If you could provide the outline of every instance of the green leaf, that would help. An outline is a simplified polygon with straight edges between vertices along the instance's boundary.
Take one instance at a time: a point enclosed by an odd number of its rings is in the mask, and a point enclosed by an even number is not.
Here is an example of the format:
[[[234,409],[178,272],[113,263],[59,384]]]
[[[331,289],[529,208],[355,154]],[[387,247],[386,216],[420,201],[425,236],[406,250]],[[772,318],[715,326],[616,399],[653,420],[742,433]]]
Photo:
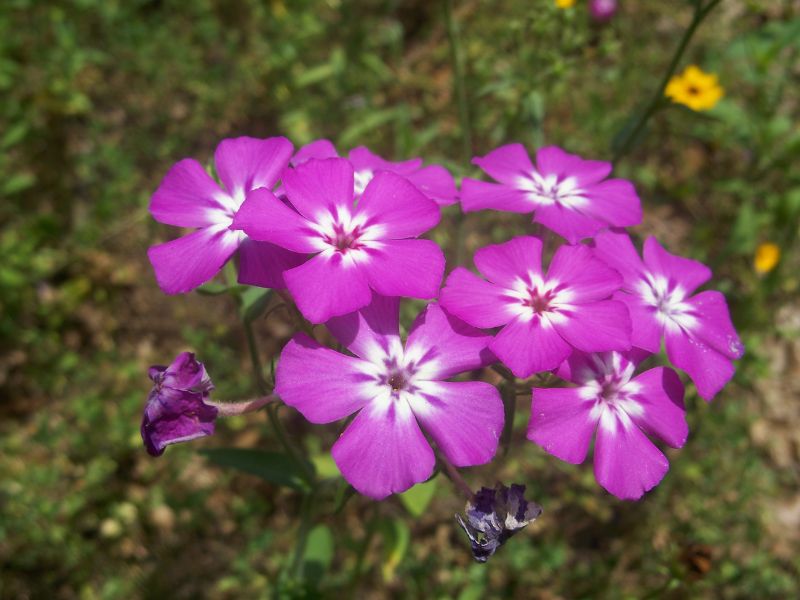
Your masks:
[[[437,487],[437,479],[435,478],[426,482],[418,484],[400,495],[400,500],[404,506],[412,516],[417,517],[421,516],[425,511],[433,498]]]
[[[312,586],[316,588],[330,567],[334,554],[334,538],[330,528],[320,523],[309,532],[302,561],[301,572],[302,578]]]
[[[11,127],[4,133],[0,139],[0,149],[8,149],[22,141],[28,133],[29,128],[29,124],[23,121]]]
[[[322,452],[311,457],[311,461],[320,477],[325,478],[331,478],[339,476],[340,472],[330,453],[331,452]]]
[[[199,452],[213,463],[220,466],[233,468],[238,470],[261,478],[271,483],[302,491],[307,491],[309,486],[296,462],[289,456],[282,453],[242,448],[215,448],[202,450]]]
[[[257,319],[265,310],[272,296],[273,291],[269,289],[265,289],[256,287],[248,287],[241,295],[242,303],[240,309],[242,318],[247,322],[251,322]]]
[[[397,568],[400,564],[405,556],[409,546],[410,538],[410,529],[404,522],[398,519],[386,519],[380,522],[380,529],[383,539],[383,563],[381,567],[381,571],[384,581],[389,582],[395,578]]]
[[[11,195],[24,190],[34,185],[36,181],[35,176],[32,174],[23,172],[10,176],[2,185],[2,191],[3,195]]]
[[[225,284],[217,282],[209,282],[197,288],[196,290],[199,294],[204,295],[213,296],[220,295],[231,292],[234,293],[240,293],[247,289],[246,286],[235,285],[233,286],[229,286]]]

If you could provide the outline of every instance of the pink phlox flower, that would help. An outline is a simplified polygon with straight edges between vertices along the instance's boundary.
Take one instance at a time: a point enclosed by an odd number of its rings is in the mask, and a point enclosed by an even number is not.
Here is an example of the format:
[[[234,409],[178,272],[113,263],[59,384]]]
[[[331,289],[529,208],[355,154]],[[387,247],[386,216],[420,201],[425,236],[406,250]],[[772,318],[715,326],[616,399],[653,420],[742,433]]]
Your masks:
[[[665,343],[667,356],[674,366],[683,370],[691,377],[701,397],[710,401],[733,376],[735,369],[732,361],[743,356],[744,348],[731,321],[725,297],[719,291],[704,291],[694,294],[695,290],[711,278],[711,270],[700,262],[670,254],[651,236],[645,241],[643,261],[628,235],[620,232],[605,232],[595,239],[595,255],[621,273],[624,279],[623,289],[614,297],[628,306],[634,324],[632,338],[633,345],[655,353],[660,351],[662,338]]]
[[[618,10],[618,0],[589,0],[589,10],[592,17],[596,22],[605,22],[612,19]]]
[[[489,337],[449,315],[437,304],[429,304],[417,317],[404,346],[399,335],[399,299],[376,296],[371,304],[357,313],[335,318],[327,323],[329,330],[354,355],[346,355],[323,346],[303,334],[296,335],[284,348],[277,366],[275,393],[287,404],[294,407],[313,423],[330,423],[357,413],[331,450],[333,458],[346,480],[362,494],[378,499],[401,492],[430,477],[435,463],[434,454],[423,429],[452,464],[462,467],[487,463],[494,456],[503,426],[503,404],[495,387],[482,381],[445,381],[457,374],[479,368],[497,360],[487,349]]]
[[[440,165],[435,164],[424,166],[421,157],[398,162],[387,161],[364,146],[360,146],[351,150],[347,157],[354,169],[355,196],[360,196],[376,173],[380,171],[389,171],[405,177],[429,198],[441,206],[453,204],[458,200],[458,192],[453,178],[449,171]],[[301,147],[291,160],[291,165],[296,166],[313,158],[324,159],[338,156],[335,146],[328,140],[320,139]]]
[[[636,367],[649,353],[637,349],[629,353],[573,354],[558,372],[561,377],[578,385],[571,388],[533,388],[532,407],[527,437],[549,453],[567,462],[580,465],[585,459],[595,431],[594,471],[598,484],[620,499],[637,500],[662,480],[670,465],[665,455],[648,439],[647,435],[661,440],[670,447],[679,448],[684,445],[689,431],[685,417],[683,385],[674,370],[664,367],[656,367],[635,376]]]
[[[518,237],[502,244],[487,246],[476,251],[474,261],[484,280],[461,266],[451,273],[440,296],[441,305],[452,314],[478,328],[502,328],[490,343],[490,349],[518,377],[527,377],[537,372],[557,368],[576,349],[588,352],[630,349],[631,323],[624,303],[610,299],[612,294],[620,289],[622,278],[618,273],[595,258],[589,247],[562,245],[555,253],[545,274],[542,268],[542,241],[534,237]]]
[[[324,160],[312,159],[284,172],[282,178],[286,196],[285,201],[277,198],[270,190],[263,188],[250,193],[236,216],[234,225],[256,240],[267,241],[293,252],[314,255],[307,262],[284,272],[286,284],[302,314],[313,323],[322,323],[333,317],[353,312],[369,304],[373,294],[429,299],[437,297],[445,265],[444,255],[436,242],[416,238],[436,225],[440,218],[439,207],[403,177],[387,171],[378,171],[359,198],[354,197],[354,170],[347,159],[332,158]]]
[[[517,143],[499,147],[483,157],[474,157],[473,162],[499,183],[490,183],[465,177],[461,187],[461,203],[465,212],[490,209],[519,213],[533,213],[533,221],[539,223],[573,243],[592,236],[601,230],[613,226],[631,226],[639,224],[642,217],[641,204],[632,182],[621,179],[606,179],[612,170],[611,163],[583,159],[554,146],[541,148],[536,153],[535,167],[523,145]]]
[[[303,257],[268,243],[251,241],[243,232],[230,228],[235,216],[249,191],[262,187],[272,190],[291,156],[294,146],[284,137],[262,139],[242,137],[223,140],[216,148],[214,161],[221,184],[216,183],[198,161],[184,158],[170,169],[151,199],[150,212],[158,222],[196,230],[175,240],[150,247],[148,254],[159,285],[164,292],[171,294],[188,292],[214,277],[235,252],[239,250],[239,279],[240,283],[270,287],[285,287],[282,277],[282,271],[302,263]]]

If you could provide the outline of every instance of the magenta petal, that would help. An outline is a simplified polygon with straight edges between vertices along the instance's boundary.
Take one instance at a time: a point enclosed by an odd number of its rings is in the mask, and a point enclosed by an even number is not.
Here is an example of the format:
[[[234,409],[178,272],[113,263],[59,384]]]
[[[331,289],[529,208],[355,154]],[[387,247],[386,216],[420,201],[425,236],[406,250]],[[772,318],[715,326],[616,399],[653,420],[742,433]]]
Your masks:
[[[529,281],[528,273],[541,275],[542,242],[537,238],[528,236],[514,238],[502,244],[490,245],[479,249],[475,252],[474,261],[477,268],[486,279],[498,285],[511,288],[521,280]]]
[[[411,358],[419,369],[423,370],[425,379],[445,379],[463,372],[483,367],[497,361],[496,357],[487,349],[492,337],[449,314],[438,304],[430,304],[419,315],[412,326],[408,336],[405,354],[407,359]]]
[[[574,209],[559,204],[537,206],[534,215],[534,221],[539,223],[566,239],[570,244],[577,244],[580,240],[594,236],[597,232],[606,227],[605,223],[592,216],[582,213]]]
[[[365,272],[350,256],[334,251],[326,252],[316,255],[302,265],[283,273],[286,284],[301,313],[312,323],[323,323],[331,318],[355,311],[369,304],[372,297]]]
[[[369,249],[369,258],[364,261],[363,267],[367,274],[370,287],[379,294],[387,296],[398,296],[425,299],[431,299],[438,296],[445,267],[445,258],[440,248],[435,242],[428,240],[406,239],[408,240],[386,240]]]
[[[338,341],[356,355],[375,364],[380,364],[385,360],[400,354],[402,347],[399,331],[399,298],[374,295],[369,305],[355,312],[333,318],[326,322],[326,326]]]
[[[478,166],[487,173],[495,180],[512,187],[516,187],[518,179],[522,177],[530,178],[535,169],[523,144],[515,143],[502,146],[492,151],[485,156],[473,158],[472,163]]]
[[[284,188],[292,205],[307,219],[313,222],[318,222],[320,212],[336,214],[337,207],[351,207],[354,195],[354,179],[353,168],[347,159],[330,158],[325,160],[311,159],[293,169],[286,169],[282,176]]]
[[[665,338],[667,355],[671,363],[676,367],[685,371],[690,377],[694,383],[700,396],[709,402],[721,390],[734,375],[735,369],[732,363],[729,359],[690,334],[677,327],[667,327],[665,331]]]
[[[596,427],[598,418],[592,415],[593,401],[583,399],[580,394],[580,388],[533,388],[531,414],[528,427],[527,438],[543,448],[544,450],[560,459],[573,464],[580,464],[585,460],[592,437]]]
[[[569,345],[549,322],[536,317],[532,319],[517,318],[504,327],[489,345],[490,349],[505,365],[509,367],[515,376],[525,378],[537,372],[555,369],[569,356],[571,349]]]
[[[528,199],[527,193],[506,185],[485,182],[468,178],[463,178],[461,186],[460,199],[464,212],[472,212],[487,209],[491,209],[519,213],[531,213],[536,206]]]
[[[638,297],[624,292],[619,292],[613,296],[613,299],[623,302],[627,307],[629,312],[632,326],[631,344],[635,347],[645,349],[655,354],[661,351],[661,340],[664,328],[662,323],[657,319],[655,307],[645,302]]]
[[[226,214],[226,209],[216,198],[224,193],[197,160],[185,159],[175,164],[167,173],[152,197],[149,209],[153,217],[159,222],[180,227],[204,227],[220,222],[220,218]]]
[[[225,227],[218,226],[201,229],[175,240],[150,247],[148,251],[148,256],[153,267],[159,287],[167,294],[175,294],[188,292],[213,278],[236,250],[239,245],[240,234]]]
[[[462,467],[485,464],[491,460],[496,452],[499,438],[503,430],[504,410],[502,401],[496,387],[484,382],[446,382],[437,381],[423,383],[410,401],[414,413],[423,428],[433,439],[438,447],[453,465]]]
[[[407,402],[403,400],[394,401],[388,398],[374,401],[362,409],[332,448],[332,455],[344,478],[361,494],[380,500],[392,494],[403,492],[417,483],[424,481],[431,475],[435,462],[433,451],[421,431]]]
[[[286,137],[275,137],[264,139],[244,137],[221,140],[215,151],[215,165],[218,176],[229,193],[235,197],[243,196],[252,189],[263,188],[273,189],[282,170],[286,167],[293,152],[293,144]]]
[[[631,338],[632,328],[630,316],[625,304],[612,300],[608,300],[578,305],[569,309],[569,317],[555,322],[554,327],[562,337],[574,347],[585,352],[597,352],[629,350],[631,346]]]
[[[724,295],[717,291],[704,291],[685,301],[693,308],[693,312],[697,319],[697,324],[691,328],[691,333],[716,350],[730,359],[739,359],[744,353],[744,348],[732,323]]]
[[[371,179],[358,203],[356,215],[364,215],[367,225],[377,224],[381,227],[381,239],[399,239],[415,237],[429,230],[439,222],[440,214],[438,206],[402,176],[386,171],[380,171]]]
[[[423,162],[421,158],[414,158],[409,160],[398,162],[391,162],[386,160],[370,151],[366,146],[360,146],[351,150],[347,156],[356,171],[365,170],[374,171],[383,170],[388,171],[402,175],[407,175],[419,169]]]
[[[606,415],[601,420],[598,428],[595,447],[594,470],[598,483],[610,493],[621,499],[628,500],[637,500],[661,481],[669,468],[668,460],[659,449],[654,446],[634,423],[625,417],[622,422],[617,416]]]
[[[698,261],[674,255],[666,251],[653,236],[649,236],[645,242],[644,249],[644,263],[650,272],[654,275],[663,277],[669,281],[676,283],[688,294],[692,292],[711,278],[712,272],[708,267]]]
[[[143,441],[149,454],[160,457],[167,445],[189,441],[206,436],[213,435],[218,409],[204,402],[204,395],[200,393],[157,386],[150,392],[144,412],[140,430]]]
[[[606,299],[622,286],[622,277],[615,271],[599,260],[594,258],[592,250],[586,246],[564,246],[558,248],[551,261],[547,274],[547,281],[556,281],[568,288],[574,301],[581,302],[586,302]]]
[[[283,276],[285,271],[303,264],[307,258],[305,254],[296,253],[267,242],[261,242],[247,238],[242,243],[239,248],[239,258],[238,283],[242,284],[275,289],[284,289],[286,285]]]
[[[297,166],[306,162],[311,159],[318,159],[337,158],[338,154],[333,143],[326,139],[319,139],[302,146],[291,159],[290,164],[293,166]]]
[[[539,148],[536,153],[536,164],[538,172],[544,175],[557,175],[563,177],[569,176],[582,167],[583,161],[580,156],[568,153],[559,147],[553,146]],[[588,182],[602,172],[605,172],[600,179],[604,178],[610,171],[610,163],[599,163],[593,167],[590,165],[586,167],[584,176]]]
[[[636,249],[627,233],[608,230],[598,234],[593,241],[595,256],[623,275],[627,289],[644,277],[644,265]]]
[[[505,324],[514,318],[514,313],[511,309],[511,301],[504,294],[503,289],[488,282],[462,267],[458,267],[449,275],[445,285],[440,294],[440,303],[449,313],[474,326],[484,328],[497,327]]]
[[[579,188],[585,188],[598,183],[605,179],[611,172],[613,167],[611,163],[603,161],[589,160],[585,160],[576,155],[566,155],[577,159],[569,164],[569,170],[557,173],[563,177],[573,177],[577,182]],[[540,163],[540,154],[537,152],[537,163]]]
[[[373,378],[367,374],[372,366],[361,359],[344,355],[321,345],[304,334],[298,334],[286,344],[277,363],[275,392],[286,404],[295,408],[308,420],[314,423],[328,423],[344,418],[360,409],[373,399],[376,389]]]
[[[629,413],[634,422],[647,433],[657,437],[672,447],[679,448],[685,444],[688,434],[684,403],[684,386],[675,371],[666,367],[656,367],[637,376],[628,386],[636,391],[632,393],[633,399],[644,411],[640,414],[634,410]]]
[[[236,214],[232,225],[233,229],[240,229],[255,240],[269,242],[298,253],[308,253],[317,252],[324,246],[319,238],[319,234],[311,229],[308,222],[299,214],[282,202],[270,191],[262,188],[248,192],[246,199]]]
[[[616,227],[622,227],[638,225],[642,219],[642,210],[640,200],[632,183],[626,180],[618,179],[612,179],[593,185],[587,189],[586,194],[591,200],[585,210],[597,218]]]
[[[429,165],[418,170],[406,176],[409,181],[413,184],[429,198],[441,206],[454,204],[457,200],[458,196],[458,191],[452,176],[445,168],[439,165]]]

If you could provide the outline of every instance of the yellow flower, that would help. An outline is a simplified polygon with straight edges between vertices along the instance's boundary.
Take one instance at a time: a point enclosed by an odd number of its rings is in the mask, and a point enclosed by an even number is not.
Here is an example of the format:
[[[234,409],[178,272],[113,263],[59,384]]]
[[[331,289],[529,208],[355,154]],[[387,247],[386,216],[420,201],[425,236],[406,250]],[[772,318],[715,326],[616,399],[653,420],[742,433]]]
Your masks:
[[[694,65],[689,65],[681,75],[674,75],[670,80],[665,90],[665,95],[677,103],[682,104],[695,111],[701,111],[713,108],[724,95],[724,89],[719,85],[717,75],[706,73]]]
[[[759,244],[754,259],[754,269],[759,274],[765,274],[773,270],[779,262],[781,253],[779,246],[770,242]]]
[[[570,8],[574,6],[576,2],[576,0],[555,0],[555,3],[557,7],[561,9],[565,9]]]

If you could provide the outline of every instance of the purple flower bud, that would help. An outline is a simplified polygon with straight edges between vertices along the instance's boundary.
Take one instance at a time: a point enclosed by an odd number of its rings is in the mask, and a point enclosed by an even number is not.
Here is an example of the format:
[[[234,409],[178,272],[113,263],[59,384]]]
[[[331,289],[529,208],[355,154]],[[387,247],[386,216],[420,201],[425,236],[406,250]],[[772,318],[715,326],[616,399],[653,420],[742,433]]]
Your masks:
[[[154,456],[160,456],[167,445],[186,441],[213,434],[218,408],[204,402],[209,396],[214,387],[202,363],[197,361],[193,353],[184,352],[177,356],[169,367],[155,366],[150,368],[148,374],[155,384],[148,397],[143,416],[141,427],[141,433],[144,444],[148,453]]]
[[[513,535],[538,517],[542,511],[540,505],[524,500],[525,485],[512,484],[510,488],[502,484],[498,483],[494,489],[483,487],[467,502],[465,510],[466,522],[460,515],[456,515],[456,520],[470,538],[473,557],[479,562],[485,562]]]
[[[617,0],[589,0],[589,10],[592,17],[595,21],[602,22],[609,21],[616,13],[618,8],[618,4]]]

